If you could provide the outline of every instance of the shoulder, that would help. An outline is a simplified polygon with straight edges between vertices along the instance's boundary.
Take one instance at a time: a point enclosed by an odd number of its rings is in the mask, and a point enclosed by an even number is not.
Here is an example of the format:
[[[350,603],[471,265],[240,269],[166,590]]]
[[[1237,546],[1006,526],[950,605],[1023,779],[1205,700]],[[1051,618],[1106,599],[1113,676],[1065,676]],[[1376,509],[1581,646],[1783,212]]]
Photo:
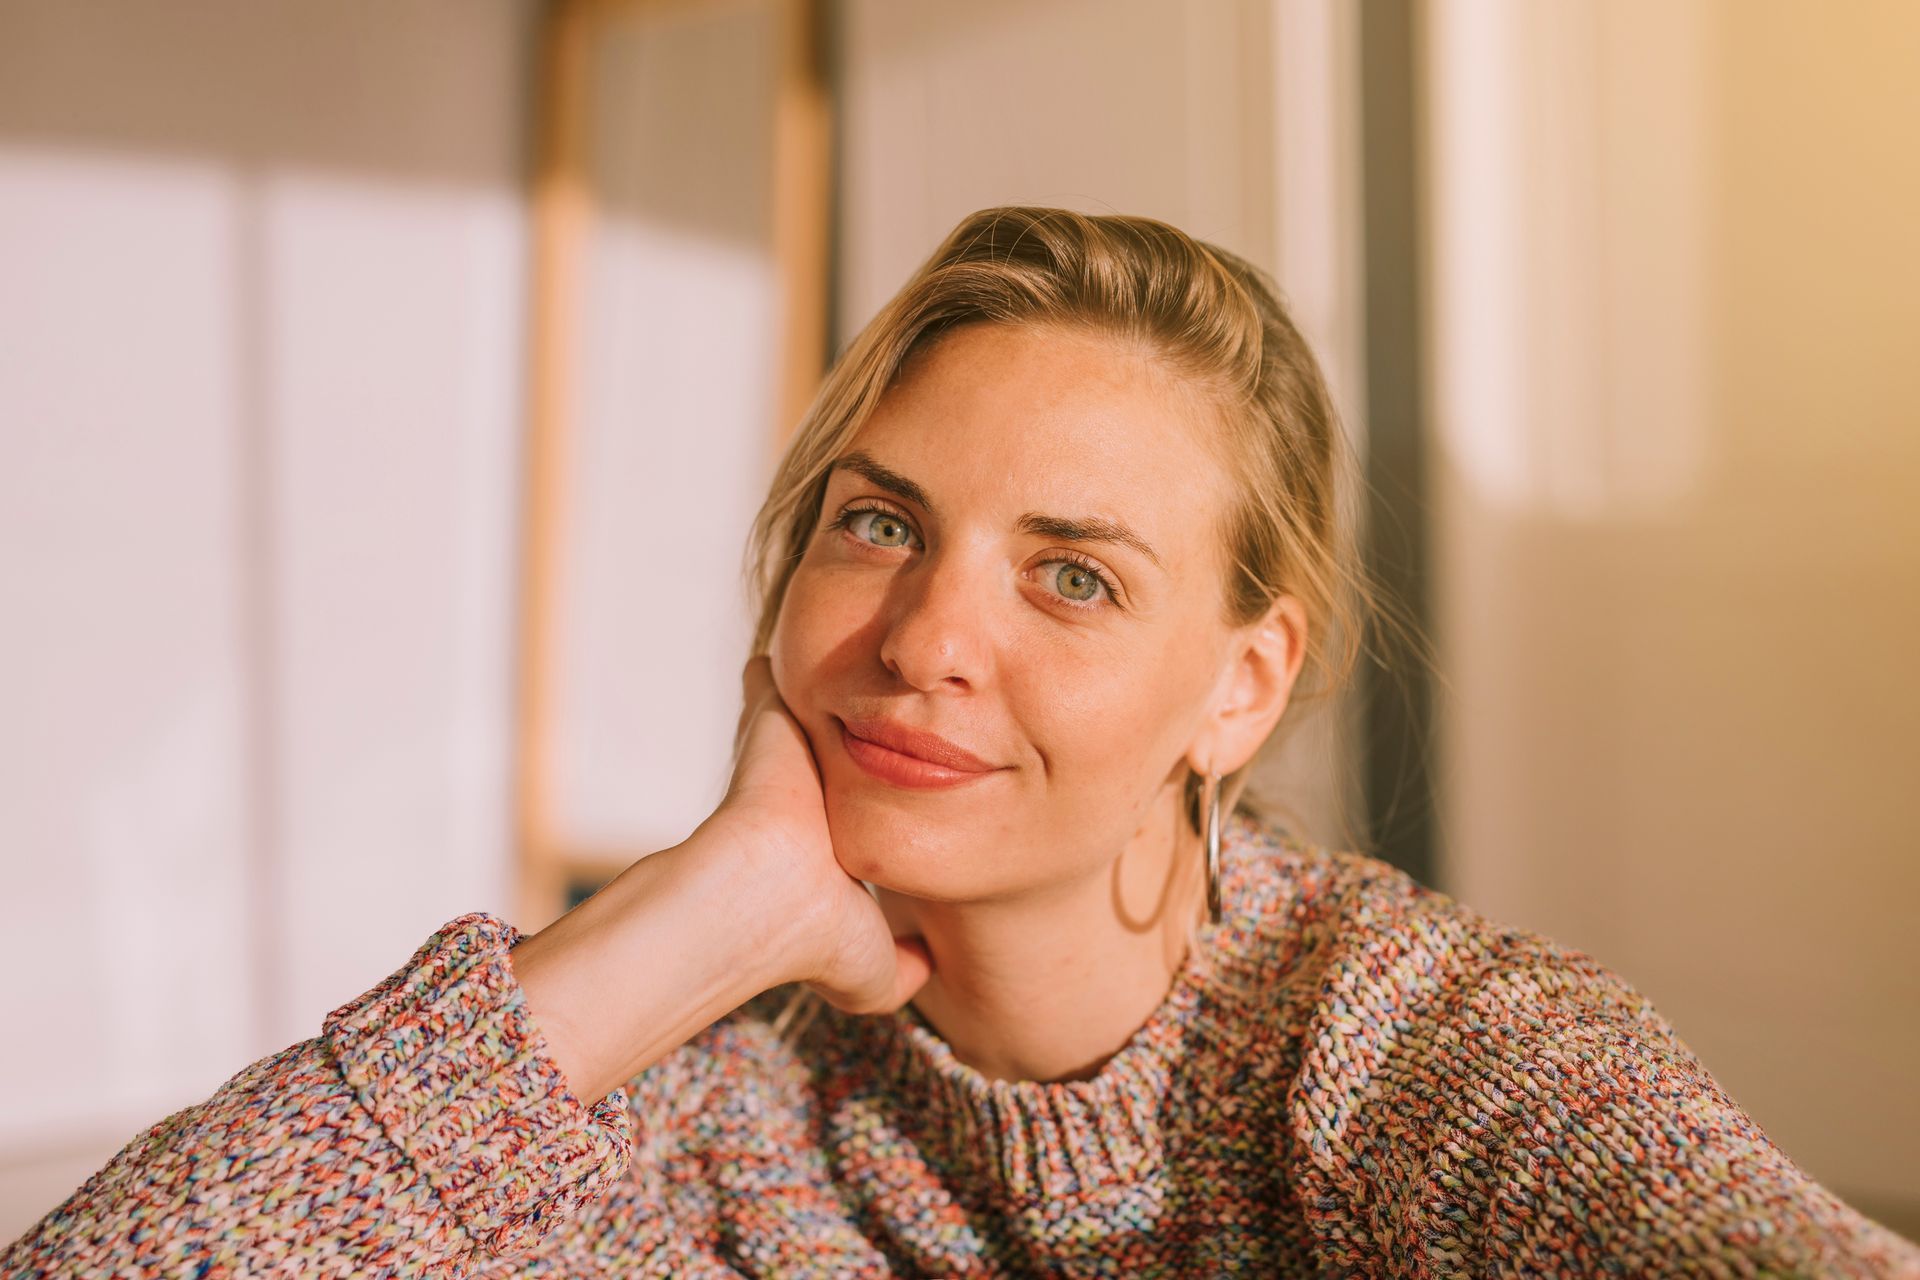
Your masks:
[[[1440,1257],[1471,1274],[1663,1274],[1724,1269],[1727,1274],[1907,1275],[1880,1267],[1920,1263],[1920,1253],[1853,1211],[1807,1177],[1730,1095],[1644,993],[1597,958],[1528,929],[1496,921],[1370,856],[1295,844],[1286,861],[1265,869],[1277,885],[1249,952],[1265,957],[1273,979],[1264,992],[1289,1046],[1284,1139],[1297,1154],[1292,1173],[1327,1265],[1365,1270],[1404,1256]]]
[[[1237,887],[1240,917],[1228,920],[1222,947],[1240,971],[1240,982],[1291,1058],[1291,1106],[1296,1130],[1310,1147],[1329,1152],[1349,1142],[1354,1125],[1374,1123],[1405,1095],[1422,1094],[1416,1109],[1481,1111],[1490,1084],[1512,1115],[1520,1097],[1539,1103],[1559,1093],[1580,1093],[1617,1076],[1652,1090],[1670,1075],[1705,1076],[1698,1059],[1644,994],[1596,957],[1529,929],[1494,920],[1371,855],[1313,845],[1251,819],[1236,870],[1251,882]]]
[[[1373,855],[1310,843],[1267,819],[1236,815],[1235,850],[1226,867],[1233,910],[1223,929],[1222,944],[1296,987],[1310,981],[1328,995],[1340,993],[1407,1013],[1418,1010],[1431,1014],[1455,1000],[1481,999],[1543,1010],[1555,1002],[1575,998],[1614,1005],[1630,1017],[1652,1016],[1651,1006],[1625,979],[1592,956],[1530,929],[1497,921]]]

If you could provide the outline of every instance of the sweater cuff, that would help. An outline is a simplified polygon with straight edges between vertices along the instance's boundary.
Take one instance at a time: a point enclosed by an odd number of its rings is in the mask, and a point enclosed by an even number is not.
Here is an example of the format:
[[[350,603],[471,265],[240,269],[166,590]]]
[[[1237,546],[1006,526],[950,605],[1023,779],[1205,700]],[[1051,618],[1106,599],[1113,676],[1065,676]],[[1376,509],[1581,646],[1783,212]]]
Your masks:
[[[625,1174],[631,1155],[631,1121],[624,1092],[616,1091],[588,1107],[572,1093],[532,1017],[507,955],[522,936],[514,927],[486,913],[469,913],[449,922],[427,940],[404,968],[324,1020],[324,1037],[353,1094],[482,1248],[499,1257],[531,1247],[582,1205],[596,1199]]]

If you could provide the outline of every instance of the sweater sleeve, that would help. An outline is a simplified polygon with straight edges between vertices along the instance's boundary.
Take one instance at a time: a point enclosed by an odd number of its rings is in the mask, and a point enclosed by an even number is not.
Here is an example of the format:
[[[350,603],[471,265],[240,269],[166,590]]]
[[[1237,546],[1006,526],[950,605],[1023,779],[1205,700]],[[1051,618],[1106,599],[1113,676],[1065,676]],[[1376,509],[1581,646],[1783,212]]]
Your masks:
[[[1306,1208],[1323,1262],[1331,1273],[1409,1277],[1660,1276],[1876,1278],[1920,1279],[1920,1249],[1847,1205],[1804,1172],[1725,1091],[1645,997],[1594,959],[1523,930],[1501,930],[1464,909],[1421,911],[1448,898],[1419,890],[1416,906],[1328,971],[1292,1104],[1293,1128],[1313,1170]]]
[[[587,1107],[569,1091],[526,1006],[507,956],[519,933],[493,916],[475,913],[453,920],[427,940],[404,968],[325,1019],[322,1034],[249,1065],[206,1100],[165,1118],[135,1138],[57,1208],[0,1254],[0,1276],[76,1275],[233,1277],[269,1273],[361,1277],[462,1276],[489,1260],[526,1250],[624,1175],[631,1155],[626,1097],[618,1091]]]

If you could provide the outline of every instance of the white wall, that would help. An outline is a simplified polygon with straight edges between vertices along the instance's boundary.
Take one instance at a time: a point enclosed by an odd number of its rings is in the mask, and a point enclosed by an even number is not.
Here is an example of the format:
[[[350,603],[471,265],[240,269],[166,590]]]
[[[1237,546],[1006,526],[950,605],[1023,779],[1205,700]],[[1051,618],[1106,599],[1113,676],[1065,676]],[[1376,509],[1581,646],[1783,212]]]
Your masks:
[[[0,916],[24,979],[0,989],[0,1023],[30,1031],[0,1065],[0,1238],[24,1230],[145,1125],[204,1097],[247,1062],[317,1032],[324,1016],[398,967],[439,923],[474,908],[513,917],[510,757],[529,260],[525,199],[534,29],[532,4],[274,5],[208,0],[153,10],[0,1],[0,573],[9,660],[0,664]],[[730,0],[610,18],[595,55],[592,171],[600,200],[583,271],[574,423],[566,458],[553,785],[562,839],[634,857],[684,836],[711,808],[723,786],[746,639],[739,554],[771,464],[777,299],[768,226],[773,0]]]
[[[1617,0],[1573,5],[1433,1],[1426,8],[1432,114],[1429,141],[1438,641],[1451,690],[1443,703],[1445,887],[1471,905],[1591,952],[1646,991],[1739,1102],[1817,1179],[1893,1225],[1920,1230],[1920,961],[1920,851],[1910,813],[1920,688],[1911,664],[1920,611],[1920,367],[1909,348],[1920,329],[1920,79],[1920,10],[1904,3]]]
[[[568,846],[627,859],[678,842],[714,809],[724,790],[749,638],[740,563],[745,537],[771,475],[780,310],[770,215],[776,0],[711,0],[705,4],[610,10],[596,61],[592,170],[600,203],[584,266],[576,421],[566,466],[553,772],[555,824]]]
[[[14,1236],[146,1124],[207,1094],[247,1061],[317,1032],[322,1016],[397,967],[437,924],[467,909],[507,909],[507,685],[523,342],[522,126],[527,12],[519,5],[273,6],[205,0],[153,8],[9,2],[0,7],[0,595],[7,603],[0,681],[0,926],[13,944],[0,1021],[14,1031],[0,1067],[0,1236]]]

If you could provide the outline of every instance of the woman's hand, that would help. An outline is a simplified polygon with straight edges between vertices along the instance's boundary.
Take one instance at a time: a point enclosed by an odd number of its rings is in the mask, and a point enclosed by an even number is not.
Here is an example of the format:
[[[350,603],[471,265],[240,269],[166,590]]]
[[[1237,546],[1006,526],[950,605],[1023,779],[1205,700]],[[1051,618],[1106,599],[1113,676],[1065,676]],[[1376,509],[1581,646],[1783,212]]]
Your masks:
[[[770,890],[784,897],[797,918],[807,922],[785,963],[786,969],[842,1010],[858,1013],[889,1012],[902,1006],[931,976],[931,961],[921,939],[896,939],[872,893],[844,870],[834,856],[819,771],[803,729],[781,699],[773,681],[770,658],[757,655],[743,669],[743,704],[735,735],[734,771],[721,805],[695,835],[712,837],[719,857],[735,851],[752,859]]]
[[[895,940],[875,898],[834,858],[819,774],[805,734],[775,691],[767,658],[747,663],[732,778],[720,805],[685,842],[639,859],[600,891],[513,949],[513,965],[553,1057],[581,1098],[600,1098],[750,998],[786,982],[805,982],[838,1007],[853,1013],[886,1013],[903,1005],[931,976],[930,957],[919,939]]]

